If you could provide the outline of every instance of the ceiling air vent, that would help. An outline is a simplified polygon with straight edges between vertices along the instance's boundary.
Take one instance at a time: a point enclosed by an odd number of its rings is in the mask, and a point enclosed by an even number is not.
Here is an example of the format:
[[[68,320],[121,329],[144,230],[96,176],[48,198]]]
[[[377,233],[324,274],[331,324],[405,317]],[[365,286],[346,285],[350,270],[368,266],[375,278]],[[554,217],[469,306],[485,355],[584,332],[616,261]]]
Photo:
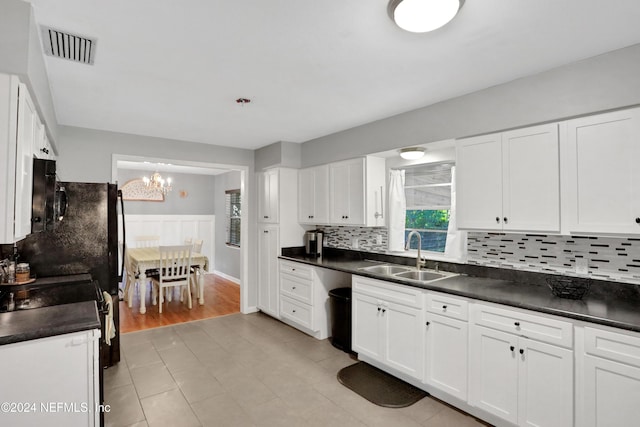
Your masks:
[[[66,32],[43,26],[41,27],[44,50],[47,55],[82,63],[93,65],[94,61],[96,45],[97,39],[76,35]]]

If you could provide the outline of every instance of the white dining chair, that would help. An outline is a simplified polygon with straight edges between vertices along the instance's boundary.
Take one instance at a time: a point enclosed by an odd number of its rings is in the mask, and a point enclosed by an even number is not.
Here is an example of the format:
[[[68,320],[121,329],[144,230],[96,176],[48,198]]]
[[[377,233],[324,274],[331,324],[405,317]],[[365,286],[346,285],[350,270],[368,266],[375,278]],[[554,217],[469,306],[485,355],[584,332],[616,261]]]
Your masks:
[[[201,266],[197,267],[198,268],[191,267],[190,288],[191,290],[195,291],[195,295],[200,295],[199,283],[198,278],[198,274],[202,274],[200,270]],[[193,241],[192,248],[192,253],[201,253],[203,244],[203,239],[198,239]],[[183,297],[181,293],[181,301]]]
[[[179,245],[177,246],[160,246],[160,268],[157,276],[151,276],[152,284],[157,291],[158,299],[159,313],[162,313],[162,305],[165,299],[165,291],[170,292],[176,287],[181,287],[189,290],[191,273],[191,245]],[[188,309],[192,309],[192,301],[191,292],[186,292],[187,296]]]
[[[139,248],[146,247],[155,247],[160,245],[160,236],[154,235],[139,235],[134,237],[134,243],[135,247]]]

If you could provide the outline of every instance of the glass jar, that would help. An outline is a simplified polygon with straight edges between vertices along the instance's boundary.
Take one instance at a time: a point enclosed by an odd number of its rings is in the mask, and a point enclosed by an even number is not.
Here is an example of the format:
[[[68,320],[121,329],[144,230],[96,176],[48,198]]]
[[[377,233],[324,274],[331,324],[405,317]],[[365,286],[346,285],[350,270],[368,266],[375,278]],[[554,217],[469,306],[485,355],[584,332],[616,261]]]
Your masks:
[[[16,282],[20,283],[28,281],[30,277],[30,267],[28,263],[20,263],[16,265],[15,276]]]

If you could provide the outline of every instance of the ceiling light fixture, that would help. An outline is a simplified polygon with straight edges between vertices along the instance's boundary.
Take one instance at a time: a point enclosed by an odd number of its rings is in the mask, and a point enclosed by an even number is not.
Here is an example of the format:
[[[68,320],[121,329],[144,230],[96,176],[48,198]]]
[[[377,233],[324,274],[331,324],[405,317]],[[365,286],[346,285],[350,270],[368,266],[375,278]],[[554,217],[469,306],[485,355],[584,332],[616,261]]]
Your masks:
[[[236,101],[236,103],[240,104],[242,106],[251,102],[251,100],[246,98],[238,98]]]
[[[392,20],[401,28],[409,32],[420,33],[432,31],[444,26],[454,18],[464,3],[464,0],[391,0],[388,5],[388,13]]]
[[[424,156],[425,149],[421,147],[411,147],[409,148],[405,148],[400,150],[400,155],[403,159],[410,160],[415,160],[420,158]]]
[[[144,184],[148,187],[153,188],[159,191],[164,194],[172,190],[171,183],[171,178],[164,179],[158,172],[154,172],[151,176],[151,178],[144,176],[143,179]]]

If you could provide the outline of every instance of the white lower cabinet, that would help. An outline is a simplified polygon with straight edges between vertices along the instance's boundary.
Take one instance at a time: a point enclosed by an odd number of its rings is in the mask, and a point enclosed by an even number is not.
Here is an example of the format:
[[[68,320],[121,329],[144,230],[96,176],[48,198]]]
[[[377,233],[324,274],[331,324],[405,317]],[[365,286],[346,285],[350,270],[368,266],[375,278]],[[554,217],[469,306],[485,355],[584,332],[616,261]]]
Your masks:
[[[422,293],[419,289],[361,277],[353,276],[353,297],[352,314],[353,328],[352,347],[359,355],[416,379],[421,380],[423,373],[423,314]]]
[[[318,339],[326,339],[330,334],[330,318],[329,291],[335,288],[349,286],[350,278],[348,274],[322,268],[315,268],[306,264],[280,260],[280,316],[283,321]]]
[[[47,425],[70,426],[96,426],[100,424],[99,391],[99,357],[98,344],[100,336],[100,330],[89,330],[0,346],[0,365],[5,367],[2,377],[3,385],[0,389],[0,402],[10,402],[0,416],[1,424],[7,426],[26,426]]]
[[[624,427],[638,424],[640,419],[640,334],[617,332],[588,327],[580,328],[579,334],[584,337],[584,352],[577,357],[583,369],[577,370],[578,380],[583,384],[577,400],[577,421],[581,426],[590,427]]]
[[[470,328],[470,347],[469,404],[519,426],[572,426],[574,407],[573,395],[574,381],[573,372],[574,364],[572,347],[567,348],[527,338],[520,333],[506,332],[500,329],[502,324],[507,325],[514,319],[518,329],[533,325],[538,329],[545,324],[549,331],[566,331],[565,322],[531,314],[478,304],[471,309],[472,319],[484,318],[495,309],[494,315],[510,320],[503,323],[497,321],[498,329],[482,326],[474,322]],[[549,340],[554,343],[557,337],[550,333]]]
[[[264,312],[274,317],[279,318],[279,302],[278,259],[280,249],[279,240],[279,227],[276,225],[265,225],[259,225],[258,236],[259,245],[258,248],[258,308]]]
[[[425,326],[425,377],[424,382],[464,401],[467,401],[467,393],[468,371],[467,367],[468,359],[468,326],[467,322],[431,313],[426,313]]]

